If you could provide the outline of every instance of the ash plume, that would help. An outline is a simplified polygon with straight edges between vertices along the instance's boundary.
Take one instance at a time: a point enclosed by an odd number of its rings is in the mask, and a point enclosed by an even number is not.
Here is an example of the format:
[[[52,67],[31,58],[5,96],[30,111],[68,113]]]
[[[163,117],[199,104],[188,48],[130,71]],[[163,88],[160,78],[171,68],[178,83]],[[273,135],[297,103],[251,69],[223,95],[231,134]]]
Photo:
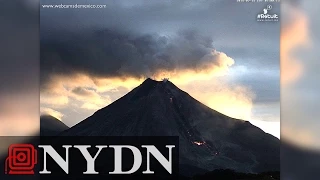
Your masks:
[[[77,73],[83,73],[97,77],[117,78],[132,77],[137,78],[155,76],[163,72],[178,72],[187,71],[207,73],[218,70],[225,69],[234,64],[234,60],[223,53],[214,49],[212,38],[201,35],[195,31],[181,31],[173,36],[163,36],[155,34],[149,35],[134,35],[108,30],[103,30],[92,33],[88,33],[68,40],[68,38],[55,38],[41,42],[41,73],[42,83],[48,80],[51,74],[60,74],[69,75]]]

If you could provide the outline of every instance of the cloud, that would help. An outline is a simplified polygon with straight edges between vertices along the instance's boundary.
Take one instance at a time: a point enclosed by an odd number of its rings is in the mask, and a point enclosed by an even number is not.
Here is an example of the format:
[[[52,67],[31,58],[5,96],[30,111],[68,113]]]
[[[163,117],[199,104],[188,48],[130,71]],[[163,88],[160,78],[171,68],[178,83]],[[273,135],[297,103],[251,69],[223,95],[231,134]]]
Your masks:
[[[40,107],[40,113],[43,115],[50,115],[56,118],[61,121],[63,116],[64,116],[62,113],[53,109],[44,107]]]
[[[223,76],[228,74],[229,67],[230,67],[235,63],[234,59],[233,59],[225,54],[225,53],[214,50],[212,50],[212,52],[208,54],[203,57],[207,63],[200,65],[202,67],[192,69],[172,70],[173,71],[163,70],[159,71],[158,73],[151,76],[153,79],[160,80],[166,77],[166,78],[170,78],[171,82],[182,84],[186,84],[196,80],[209,80],[213,78],[214,77],[218,77]],[[215,62],[213,63],[210,62]]]
[[[50,105],[52,107],[62,107],[67,105],[69,101],[69,100],[68,96],[63,95],[59,94],[53,94],[45,93],[41,93],[40,98],[40,102],[43,104]]]
[[[86,75],[82,74],[77,74],[70,76],[53,76],[50,82],[46,84],[41,93],[40,103],[42,106],[54,108],[62,110],[67,108],[73,105],[74,108],[79,108],[91,110],[97,110],[111,103],[111,99],[108,95],[102,94],[104,92],[99,92],[100,87],[95,85],[97,80]],[[100,85],[103,86],[103,84]]]
[[[97,110],[103,108],[98,106],[98,105],[90,103],[84,103],[81,107],[81,108],[89,110]]]
[[[213,78],[209,80],[202,80],[194,81],[185,85],[178,86],[186,91],[192,96],[198,100],[211,108],[224,114],[231,117],[244,120],[251,120],[252,116],[253,101],[255,97],[255,95],[250,88],[237,84],[229,84],[226,82],[219,80]]]
[[[176,35],[172,36],[149,35],[149,34],[139,36],[128,33],[117,32],[110,30],[103,30],[89,34],[83,34],[79,37],[75,37],[70,41],[55,38],[41,43],[41,71],[42,83],[44,83],[54,74],[62,74],[67,75],[79,73],[87,74],[91,76],[113,78],[123,78],[130,77],[139,79],[145,77],[158,76],[164,72],[179,74],[180,72],[187,71],[195,73],[213,74],[215,72],[226,70],[235,63],[233,59],[227,56],[225,53],[217,51],[213,46],[213,42],[212,38],[201,35],[195,31],[179,31]]]
[[[198,73],[180,72],[177,78],[173,75],[171,81],[183,90],[187,91],[192,96],[213,109],[232,117],[239,119],[251,120],[252,116],[253,101],[255,98],[255,93],[249,88],[240,84],[228,83],[224,77],[218,78],[215,76],[205,76],[205,74]],[[60,91],[62,96],[67,96],[69,99],[69,108],[76,110],[84,109],[93,113],[95,111],[108,105],[142,83],[144,79],[126,78],[128,79],[114,78],[107,78],[91,77],[87,75],[81,75],[79,74],[74,76],[57,76],[50,87],[55,85],[65,89],[64,91]],[[50,89],[46,89],[45,92],[50,92]],[[68,109],[67,106],[63,110]],[[72,108],[71,108],[71,104],[73,104]]]
[[[41,100],[41,104],[51,104],[56,106],[68,104],[71,98],[79,102],[75,102],[81,109],[97,110],[109,104],[115,99],[111,100],[110,96],[115,92],[122,88],[127,89],[123,93],[128,92],[140,84],[145,78],[150,77],[154,79],[160,80],[165,77],[169,77],[171,81],[177,84],[187,84],[195,80],[208,80],[214,77],[226,75],[229,69],[236,61],[224,53],[216,50],[213,46],[213,42],[212,38],[201,35],[197,32],[192,30],[180,31],[175,36],[144,35],[140,36],[107,30],[103,30],[77,37],[73,37],[71,42],[58,39],[48,40],[42,43],[41,48],[41,75],[42,73]],[[56,95],[57,99],[50,99]]]
[[[80,96],[89,97],[94,97],[95,95],[94,91],[93,90],[89,90],[83,87],[77,87],[73,89],[72,88],[72,93],[73,93]]]
[[[252,92],[251,86],[260,87],[263,97],[260,101],[279,98],[275,97],[272,90],[278,87],[276,83],[265,83],[278,80],[278,75],[269,79],[269,75],[263,74],[264,70],[277,71],[279,58],[278,45],[279,23],[272,23],[268,24],[256,22],[255,18],[265,5],[258,3],[246,4],[228,1],[202,1],[196,2],[188,0],[184,1],[150,1],[142,3],[135,1],[94,1],[98,4],[106,3],[108,8],[102,11],[82,10],[83,11],[67,10],[41,9],[41,60],[40,64],[41,72],[41,92],[69,98],[68,107],[63,109],[63,114],[69,114],[82,120],[97,109],[105,106],[119,98],[140,84],[147,77],[159,80],[168,76],[172,82],[208,106],[232,117],[250,120],[256,92]],[[248,74],[242,78],[243,82],[230,78],[230,70],[239,64],[246,67],[251,71],[257,68],[257,74]],[[70,116],[65,118],[73,124],[76,120]],[[275,13],[279,12],[279,6],[275,5],[273,9]],[[44,4],[51,4],[52,2],[44,0]],[[73,1],[62,1],[57,3],[65,3]],[[86,116],[79,116],[85,111]],[[72,17],[72,21],[64,17]],[[235,70],[235,74],[239,75],[239,71]],[[259,77],[264,77],[263,83]],[[268,86],[267,91],[263,86]]]

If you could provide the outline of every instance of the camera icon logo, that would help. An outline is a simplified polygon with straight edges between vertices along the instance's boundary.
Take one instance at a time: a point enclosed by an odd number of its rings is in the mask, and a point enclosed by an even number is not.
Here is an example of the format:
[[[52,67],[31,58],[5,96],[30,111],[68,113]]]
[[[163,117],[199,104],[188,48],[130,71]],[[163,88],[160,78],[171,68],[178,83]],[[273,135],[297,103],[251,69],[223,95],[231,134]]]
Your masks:
[[[5,174],[20,174],[24,175],[29,174],[34,174],[34,168],[37,163],[37,151],[32,144],[13,144],[9,146],[8,153],[8,157],[6,158],[5,165]]]

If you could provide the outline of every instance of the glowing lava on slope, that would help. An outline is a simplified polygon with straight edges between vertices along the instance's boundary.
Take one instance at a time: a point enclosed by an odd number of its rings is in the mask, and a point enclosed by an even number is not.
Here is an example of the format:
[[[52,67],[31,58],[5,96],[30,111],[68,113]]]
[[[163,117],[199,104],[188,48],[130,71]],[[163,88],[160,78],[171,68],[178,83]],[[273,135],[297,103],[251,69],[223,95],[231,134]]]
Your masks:
[[[196,142],[192,142],[195,144],[199,146],[200,146],[206,143],[207,142],[202,141],[204,142],[194,141]]]

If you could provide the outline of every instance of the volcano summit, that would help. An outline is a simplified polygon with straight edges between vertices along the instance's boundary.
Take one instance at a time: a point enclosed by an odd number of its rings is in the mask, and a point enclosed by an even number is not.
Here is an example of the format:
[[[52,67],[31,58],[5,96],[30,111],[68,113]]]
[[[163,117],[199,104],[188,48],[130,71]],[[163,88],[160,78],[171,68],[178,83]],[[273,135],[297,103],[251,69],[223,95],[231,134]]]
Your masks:
[[[195,99],[185,92],[181,90],[169,81],[157,81],[150,79],[146,79],[143,83],[121,98],[106,107],[102,108],[86,119],[60,134],[62,136],[179,136],[179,153],[180,173],[187,176],[210,171],[217,169],[231,169],[239,172],[252,173],[258,173],[268,171],[280,171],[280,140],[265,132],[246,121],[232,118],[222,114],[206,106]]]

